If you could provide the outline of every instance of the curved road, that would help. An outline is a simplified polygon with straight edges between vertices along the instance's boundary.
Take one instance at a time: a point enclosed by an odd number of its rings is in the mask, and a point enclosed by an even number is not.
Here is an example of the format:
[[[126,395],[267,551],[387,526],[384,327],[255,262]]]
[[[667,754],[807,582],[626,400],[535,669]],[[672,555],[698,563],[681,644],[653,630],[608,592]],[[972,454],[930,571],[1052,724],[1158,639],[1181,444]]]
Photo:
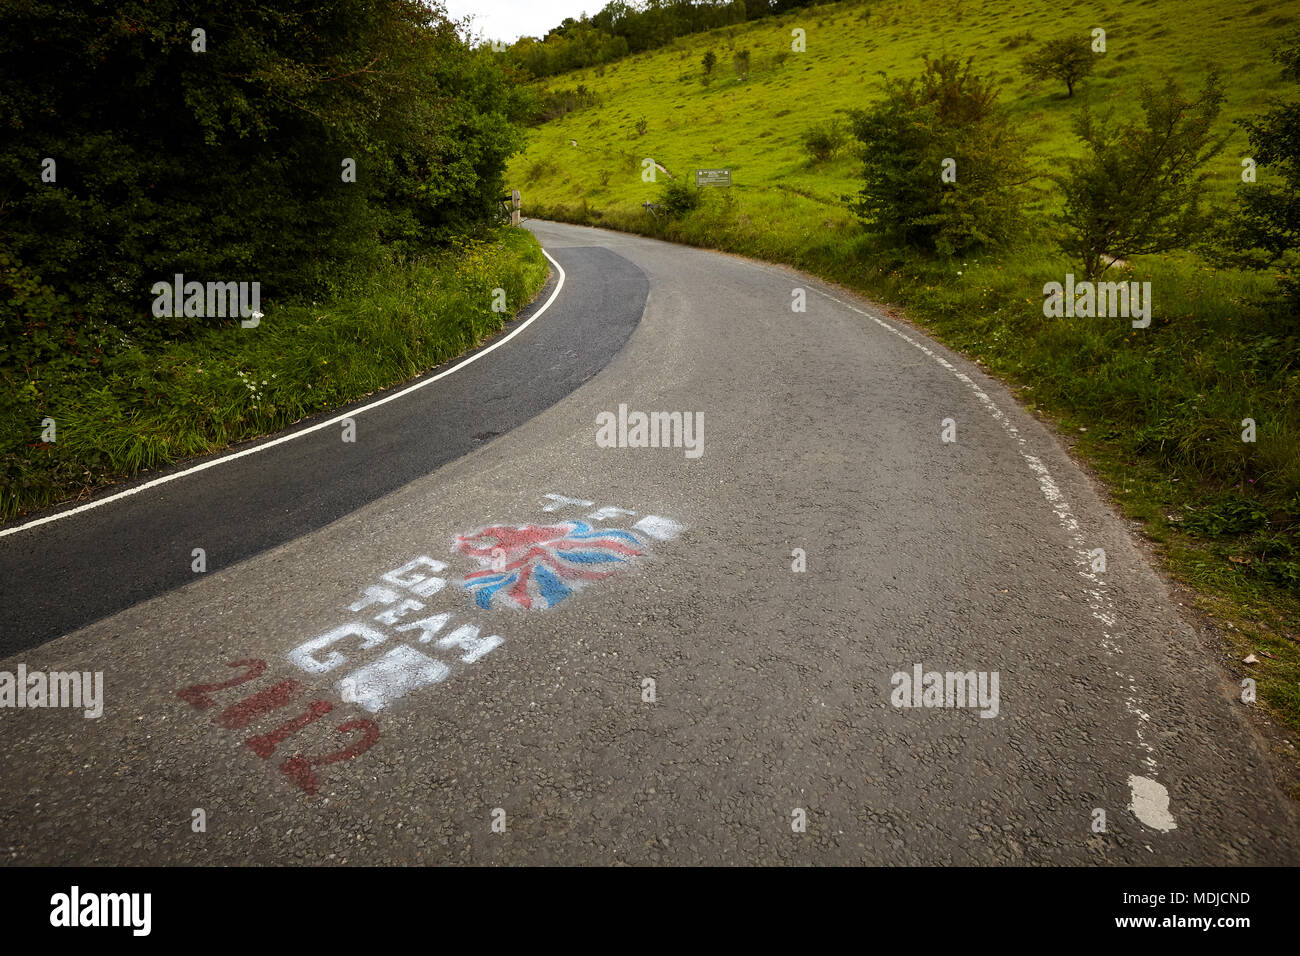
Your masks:
[[[1295,808],[1276,788],[1231,683],[1113,513],[1049,433],[976,367],[852,296],[783,268],[598,230],[535,222],[531,226],[568,277],[552,307],[514,341],[432,386],[358,416],[355,446],[327,430],[88,511],[2,537],[4,671],[103,673],[103,716],[65,709],[3,709],[0,848],[11,863],[365,863],[1297,863]],[[678,413],[704,429],[686,434],[661,417],[667,447],[639,447],[638,412]],[[930,674],[970,674],[972,694],[922,693]],[[206,575],[190,571],[190,548],[220,541]]]

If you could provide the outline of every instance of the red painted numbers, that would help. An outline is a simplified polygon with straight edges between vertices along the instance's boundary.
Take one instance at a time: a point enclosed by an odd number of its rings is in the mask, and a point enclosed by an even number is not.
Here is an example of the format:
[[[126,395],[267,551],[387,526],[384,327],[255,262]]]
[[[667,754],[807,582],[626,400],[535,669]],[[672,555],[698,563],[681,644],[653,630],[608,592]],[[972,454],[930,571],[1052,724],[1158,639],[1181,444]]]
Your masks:
[[[260,757],[267,759],[272,755],[277,745],[312,722],[332,711],[333,705],[326,701],[312,701],[307,712],[294,718],[267,734],[247,739],[245,743]]]
[[[371,748],[381,735],[378,725],[372,719],[353,719],[340,724],[334,731],[353,739],[336,751],[310,757],[298,754],[289,757],[279,764],[279,770],[309,795],[317,793],[320,785],[315,770],[339,762],[353,759]],[[288,705],[302,695],[306,688],[297,680],[287,679],[229,706],[213,719],[215,724],[227,729],[242,729],[272,712]],[[262,759],[269,759],[280,744],[318,719],[330,713],[334,705],[327,701],[318,700],[308,703],[306,711],[268,732],[248,738],[244,743]],[[267,665],[264,660],[249,659],[231,662],[228,667],[244,669],[244,673],[224,682],[196,685],[178,691],[178,696],[198,710],[205,710],[215,703],[209,694],[229,689],[257,678],[265,672]]]
[[[369,719],[357,719],[340,724],[335,730],[340,733],[361,732],[361,737],[356,742],[341,750],[325,755],[308,758],[298,755],[287,760],[280,765],[280,770],[287,775],[302,789],[309,794],[316,794],[318,787],[318,781],[312,769],[325,766],[339,761],[354,758],[367,750],[378,740],[380,733],[376,723]]]
[[[267,664],[264,660],[250,660],[232,661],[228,666],[232,668],[243,667],[248,668],[244,674],[221,683],[196,685],[179,691],[178,695],[197,709],[205,709],[211,706],[213,702],[206,694],[212,692],[228,689],[258,677],[265,671]]]

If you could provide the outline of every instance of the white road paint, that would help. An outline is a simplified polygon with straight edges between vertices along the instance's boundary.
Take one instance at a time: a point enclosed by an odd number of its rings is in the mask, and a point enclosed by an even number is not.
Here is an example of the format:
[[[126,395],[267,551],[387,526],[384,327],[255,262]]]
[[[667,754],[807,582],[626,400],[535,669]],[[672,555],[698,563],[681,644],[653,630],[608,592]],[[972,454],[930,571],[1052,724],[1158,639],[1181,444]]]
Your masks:
[[[677,522],[664,517],[649,514],[633,524],[633,528],[654,539],[663,541],[672,539],[684,530],[684,526]]]
[[[425,603],[386,586],[368,585],[358,600],[349,605],[350,612],[378,610],[371,621],[393,628],[397,634],[456,655],[459,661],[440,661],[407,644],[386,648],[380,658],[369,663],[351,662],[354,669],[335,684],[345,702],[357,703],[373,714],[414,691],[443,681],[466,665],[473,665],[506,642],[498,633],[482,636],[479,624],[463,623],[438,638],[453,616],[449,610],[420,617],[417,612],[425,611]],[[324,674],[350,662],[348,657],[334,646],[358,638],[361,651],[382,646],[389,636],[369,624],[354,620],[300,644],[287,654],[289,661],[308,674]],[[420,554],[398,567],[379,576],[385,584],[427,598],[444,590],[445,579],[424,572],[446,572],[448,563]],[[684,524],[658,515],[645,515],[634,527],[646,537],[664,542],[686,531]],[[563,507],[592,507],[592,502],[549,493],[542,499],[552,502],[542,510],[557,510]],[[598,517],[633,515],[637,512],[606,505],[591,514]]]
[[[437,641],[437,647],[444,649],[457,648],[465,652],[460,659],[463,663],[469,664],[475,662],[504,642],[502,637],[495,635],[479,638],[479,627],[472,625],[463,625]]]
[[[399,699],[414,690],[444,680],[451,670],[442,662],[429,657],[406,645],[397,645],[377,660],[360,668],[338,683],[337,689],[371,713],[379,711],[390,702]]]
[[[1163,832],[1168,832],[1176,828],[1177,824],[1168,810],[1170,799],[1167,789],[1161,784],[1149,778],[1130,774],[1128,781],[1131,793],[1131,801],[1128,807],[1144,825]]]
[[[986,410],[1016,442],[1019,454],[1036,479],[1042,493],[1074,545],[1081,575],[1093,586],[1085,587],[1091,614],[1102,626],[1101,647],[1110,658],[1120,656],[1122,652],[1112,633],[1118,621],[1115,605],[1100,577],[1092,571],[1091,552],[1064,495],[1043,462],[1028,451],[1028,442],[997,405],[970,377],[932,349],[893,325],[824,291],[814,288],[818,294],[870,320],[914,347],[948,371],[968,388]],[[1129,780],[1135,796],[1129,807],[1143,823],[1163,831],[1173,830],[1176,825],[1168,809],[1168,794],[1164,787],[1147,777],[1130,776]],[[1148,773],[1156,773],[1155,748],[1147,741],[1144,731],[1151,718],[1139,705],[1136,679],[1132,674],[1115,671],[1116,675],[1126,682],[1129,694],[1124,701],[1127,712],[1135,718],[1134,731],[1137,745]],[[1154,791],[1155,787],[1164,798],[1158,812],[1150,809],[1154,804],[1148,798]],[[1133,781],[1142,781],[1144,800],[1140,802]],[[1167,825],[1149,823],[1144,814]]]
[[[386,635],[361,623],[353,622],[333,629],[325,634],[301,644],[289,653],[288,657],[291,662],[308,673],[323,673],[334,669],[347,661],[347,657],[338,651],[330,651],[329,655],[321,661],[315,654],[349,637],[361,637],[360,648],[365,649],[377,646],[388,640]]]
[[[475,362],[507,343],[525,330],[546,312],[557,298],[565,283],[566,275],[562,267],[544,248],[543,253],[556,269],[559,278],[555,288],[547,300],[535,313],[504,337],[450,368],[385,397],[322,422],[239,451],[203,462],[186,469],[168,474],[101,498],[0,531],[1,537],[73,516],[182,478],[241,458],[259,453],[288,442],[339,424],[343,421],[401,398],[447,377]]]

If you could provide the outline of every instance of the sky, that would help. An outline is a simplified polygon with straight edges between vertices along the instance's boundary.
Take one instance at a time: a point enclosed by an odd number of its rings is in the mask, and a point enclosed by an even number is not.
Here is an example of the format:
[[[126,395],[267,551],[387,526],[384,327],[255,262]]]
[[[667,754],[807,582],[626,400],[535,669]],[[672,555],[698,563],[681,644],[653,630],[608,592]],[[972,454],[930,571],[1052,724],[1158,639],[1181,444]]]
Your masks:
[[[475,34],[480,34],[487,40],[498,39],[511,42],[524,35],[542,37],[550,29],[558,25],[567,17],[578,17],[584,12],[595,14],[605,5],[606,0],[443,0],[449,12],[456,19],[469,15],[475,17]]]

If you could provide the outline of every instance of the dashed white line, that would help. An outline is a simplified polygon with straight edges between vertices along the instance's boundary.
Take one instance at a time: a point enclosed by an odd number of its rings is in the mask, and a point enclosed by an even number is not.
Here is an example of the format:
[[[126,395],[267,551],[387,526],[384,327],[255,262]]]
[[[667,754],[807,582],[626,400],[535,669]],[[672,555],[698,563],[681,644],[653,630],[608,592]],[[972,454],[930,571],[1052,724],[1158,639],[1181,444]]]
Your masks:
[[[814,288],[818,294],[869,319],[919,350],[951,373],[969,388],[986,410],[1016,442],[1019,453],[1036,480],[1044,497],[1075,545],[1077,558],[1082,566],[1080,572],[1094,587],[1085,588],[1091,614],[1102,626],[1101,647],[1108,656],[1114,658],[1122,653],[1111,632],[1118,620],[1114,602],[1106,593],[1106,586],[1092,570],[1091,557],[1078,521],[1069,508],[1068,502],[1043,462],[1027,450],[1027,441],[992,399],[968,376],[939,354],[891,324],[824,291]],[[1130,775],[1128,780],[1132,796],[1128,809],[1146,826],[1165,832],[1177,828],[1174,818],[1168,809],[1169,797],[1165,787],[1149,777]],[[1126,682],[1129,695],[1124,702],[1127,712],[1135,718],[1136,746],[1143,752],[1142,763],[1153,776],[1157,768],[1154,747],[1145,739],[1144,728],[1151,718],[1139,705],[1135,677],[1116,670],[1116,675]]]

